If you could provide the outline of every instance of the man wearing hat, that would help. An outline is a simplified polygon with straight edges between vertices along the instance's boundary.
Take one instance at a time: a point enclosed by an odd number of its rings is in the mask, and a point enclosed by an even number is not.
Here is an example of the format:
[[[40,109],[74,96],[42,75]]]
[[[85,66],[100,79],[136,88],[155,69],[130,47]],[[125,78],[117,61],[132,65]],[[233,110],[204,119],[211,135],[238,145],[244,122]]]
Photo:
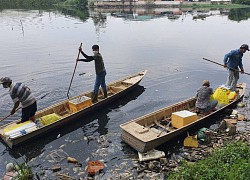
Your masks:
[[[14,103],[14,106],[11,112],[10,113],[12,116],[16,111],[21,102],[22,109],[22,113],[21,122],[24,122],[30,120],[35,121],[35,114],[37,110],[37,105],[35,97],[32,94],[29,88],[23,83],[12,83],[12,80],[8,77],[4,77],[0,79],[0,84],[2,84],[4,88],[9,88],[9,92],[12,99]]]
[[[104,64],[103,58],[102,57],[99,51],[99,46],[97,45],[93,45],[92,48],[94,56],[89,56],[85,54],[82,50],[82,48],[79,48],[79,50],[81,53],[86,59],[77,59],[77,61],[79,61],[90,62],[94,60],[95,64],[96,79],[94,87],[93,97],[92,98],[92,102],[95,103],[98,101],[98,95],[99,87],[101,86],[103,90],[104,96],[104,98],[107,98],[107,90],[105,81],[106,71]]]
[[[230,87],[230,90],[235,91],[236,89],[237,82],[239,78],[239,73],[238,66],[240,69],[242,74],[244,73],[244,69],[243,67],[242,60],[243,54],[247,51],[249,51],[249,47],[247,44],[243,44],[239,49],[233,50],[224,56],[224,67],[228,69],[229,71],[228,79],[227,80],[226,85]]]
[[[213,89],[210,86],[210,82],[208,80],[204,80],[202,86],[197,90],[196,97],[196,108],[198,111],[199,112],[209,113],[213,110],[214,110],[218,103],[218,102],[219,101],[215,100],[210,101],[210,97],[213,93]]]

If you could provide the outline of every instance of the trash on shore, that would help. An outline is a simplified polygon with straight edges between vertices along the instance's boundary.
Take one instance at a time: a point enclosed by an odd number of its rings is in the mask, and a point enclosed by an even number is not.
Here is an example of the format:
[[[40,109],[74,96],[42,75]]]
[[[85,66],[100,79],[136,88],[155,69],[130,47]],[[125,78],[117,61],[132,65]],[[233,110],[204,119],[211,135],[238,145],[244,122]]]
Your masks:
[[[165,157],[165,153],[163,151],[159,151],[154,149],[147,152],[143,153],[138,152],[139,160],[140,162],[145,161],[158,159],[164,157]]]
[[[197,138],[197,135],[191,136],[188,134],[186,138],[185,138],[183,143],[184,147],[192,147],[197,148],[199,146]]]
[[[228,133],[228,136],[235,135],[236,133],[236,126],[233,124],[226,122],[227,128],[225,131]]]
[[[238,116],[237,120],[238,119],[240,121],[245,121],[246,119],[246,117],[245,116],[241,114],[237,114]]]
[[[57,165],[55,166],[54,166],[50,169],[54,172],[56,172],[61,170],[61,166]]]
[[[197,139],[203,142],[210,143],[211,141],[212,132],[207,128],[204,127],[200,129],[197,134]]]
[[[227,122],[225,123],[235,124],[233,125],[237,124],[237,121],[239,120],[235,119],[225,119],[223,120]]]
[[[15,171],[15,168],[13,163],[8,163],[6,166],[6,172],[4,176],[3,180],[9,180],[14,179],[17,175]]]
[[[76,178],[71,177],[66,174],[62,174],[58,173],[55,175],[63,178],[62,179],[72,180],[76,180]],[[61,179],[61,178],[60,177],[60,179]]]
[[[228,137],[229,136],[237,134],[236,133],[236,128],[237,120],[235,119],[225,119],[221,121],[219,128],[222,132],[223,131],[227,132]]]
[[[103,163],[99,161],[89,161],[88,164],[88,169],[87,167],[88,173],[89,175],[93,175],[100,171],[104,169],[104,167],[105,167]]]
[[[69,157],[67,157],[67,162],[70,163],[78,163],[78,162],[75,158]]]
[[[243,102],[239,102],[237,105],[238,108],[242,108],[246,106],[245,105]]]

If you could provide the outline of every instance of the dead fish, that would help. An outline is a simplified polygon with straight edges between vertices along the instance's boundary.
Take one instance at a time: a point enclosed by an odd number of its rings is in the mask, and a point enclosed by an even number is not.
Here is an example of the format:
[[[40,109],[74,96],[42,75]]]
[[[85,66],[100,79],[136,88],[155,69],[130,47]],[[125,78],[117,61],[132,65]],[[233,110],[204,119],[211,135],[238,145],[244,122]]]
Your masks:
[[[79,73],[79,76],[81,76],[87,73]]]
[[[61,149],[67,145],[65,144],[64,144],[60,146],[59,149]]]

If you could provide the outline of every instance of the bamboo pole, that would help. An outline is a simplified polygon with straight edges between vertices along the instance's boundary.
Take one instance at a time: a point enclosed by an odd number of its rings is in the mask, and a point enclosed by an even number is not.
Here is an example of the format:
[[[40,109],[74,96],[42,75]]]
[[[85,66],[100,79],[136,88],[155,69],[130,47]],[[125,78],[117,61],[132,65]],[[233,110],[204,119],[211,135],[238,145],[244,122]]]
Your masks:
[[[202,59],[205,60],[209,62],[211,62],[215,64],[219,65],[223,67],[226,67],[224,65],[214,61],[204,58]],[[230,69],[238,72],[242,72],[237,69],[230,68]],[[250,75],[250,73],[245,72],[242,74]]]
[[[69,92],[73,79],[77,65],[78,61],[76,61],[73,73],[70,83],[67,94],[68,100],[69,98]],[[79,59],[80,51],[80,49],[78,52],[77,59]],[[82,46],[82,43],[81,43],[79,48],[83,47]]]

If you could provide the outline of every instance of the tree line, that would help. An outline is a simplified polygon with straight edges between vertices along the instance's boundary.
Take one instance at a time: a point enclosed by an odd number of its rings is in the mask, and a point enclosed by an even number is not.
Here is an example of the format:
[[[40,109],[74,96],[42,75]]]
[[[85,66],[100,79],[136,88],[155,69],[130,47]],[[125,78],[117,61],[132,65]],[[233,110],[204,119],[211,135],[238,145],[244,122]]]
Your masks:
[[[232,0],[233,5],[234,4],[237,4],[250,5],[250,1],[248,0]]]
[[[27,8],[32,7],[38,8],[43,7],[62,6],[66,5],[69,6],[74,6],[78,9],[86,9],[88,4],[88,0],[0,0],[0,7],[4,8],[5,7]]]

